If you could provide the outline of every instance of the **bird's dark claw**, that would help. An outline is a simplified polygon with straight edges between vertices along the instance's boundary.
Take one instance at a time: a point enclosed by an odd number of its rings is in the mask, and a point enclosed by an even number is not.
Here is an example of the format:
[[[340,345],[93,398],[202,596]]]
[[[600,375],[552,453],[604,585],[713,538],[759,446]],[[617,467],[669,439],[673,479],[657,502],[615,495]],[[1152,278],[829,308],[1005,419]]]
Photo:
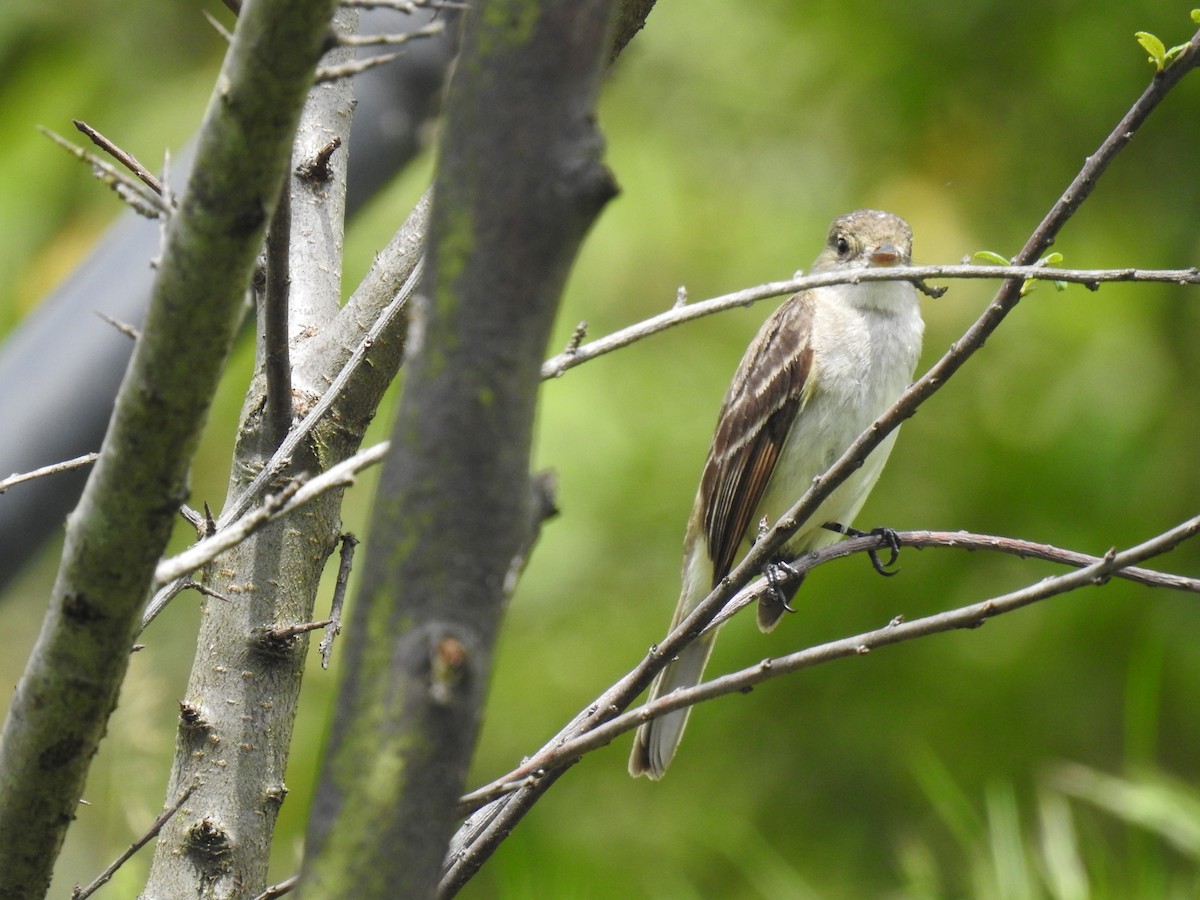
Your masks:
[[[770,562],[764,567],[764,571],[772,601],[782,607],[786,612],[796,612],[789,604],[803,576],[788,562],[781,560]]]
[[[858,537],[873,536],[882,538],[890,554],[886,564],[880,560],[878,550],[872,549],[867,551],[868,556],[875,571],[884,576],[894,576],[898,571],[891,568],[897,563],[901,546],[899,536],[893,528],[880,526],[869,531],[864,531],[836,523],[826,523],[823,527],[849,537]]]
[[[790,603],[805,576],[785,561],[775,559],[765,565],[763,574],[769,586],[759,599],[757,613],[757,621],[760,629],[765,632],[773,629],[785,612],[796,612]]]

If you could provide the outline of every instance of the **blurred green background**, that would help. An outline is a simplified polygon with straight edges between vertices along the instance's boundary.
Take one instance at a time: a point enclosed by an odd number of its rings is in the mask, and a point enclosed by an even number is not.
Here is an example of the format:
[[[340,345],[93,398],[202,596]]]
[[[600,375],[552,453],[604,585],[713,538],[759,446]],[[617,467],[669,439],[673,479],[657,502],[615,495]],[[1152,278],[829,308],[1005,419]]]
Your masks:
[[[628,739],[592,755],[558,782],[462,895],[469,897],[1193,896],[1200,892],[1200,608],[1195,597],[1116,583],[1043,603],[973,631],[943,635],[808,671],[699,708],[670,775],[659,785],[627,778]],[[693,300],[787,276],[812,262],[832,217],[862,205],[890,209],[913,224],[918,262],[952,264],[980,248],[1010,256],[1147,83],[1152,71],[1132,34],[1147,29],[1171,45],[1191,36],[1186,6],[1147,0],[1110,4],[919,0],[906,5],[661,0],[605,88],[599,113],[622,194],[603,214],[574,270],[551,355],[585,319],[594,338],[670,307],[681,284]],[[987,345],[904,429],[887,470],[858,525],[987,531],[1093,552],[1134,544],[1196,513],[1200,504],[1200,296],[1194,288],[1111,285],[1097,293],[1038,287]],[[549,524],[508,614],[472,784],[506,772],[636,661],[664,631],[676,598],[680,540],[719,403],[740,354],[770,303],[692,323],[581,367],[545,387],[537,438],[537,465],[558,470],[562,516]],[[152,165],[187,139],[201,115],[223,48],[193,3],[15,0],[0,23],[0,169],[7,175],[0,201],[0,330],[8,329],[81,259],[119,208],[80,166],[36,133],[37,123],[65,133],[82,117]],[[146,827],[161,806],[196,620],[194,599],[184,597],[146,633],[57,871],[57,897],[92,877]],[[1200,263],[1200,76],[1192,75],[1156,112],[1055,245],[1072,267],[1180,267]],[[1052,567],[980,553],[906,550],[898,578],[882,580],[858,557],[812,574],[784,626],[764,638],[748,619],[727,626],[710,670],[715,674],[813,643],[986,598],[1044,578]],[[280,879],[295,870],[336,678],[314,666],[307,681],[272,871]],[[40,623],[59,548],[47,547],[0,603],[0,682],[14,685]],[[252,348],[245,339],[233,362],[193,476],[194,500],[219,503]],[[348,243],[348,286],[387,240],[429,178],[427,157],[355,221]],[[922,371],[938,358],[990,300],[990,285],[965,281],[925,307],[928,329]],[[149,859],[143,852],[118,875],[107,896],[133,896]],[[344,521],[362,534],[372,477],[349,496]],[[1200,547],[1184,545],[1161,565],[1200,577]]]

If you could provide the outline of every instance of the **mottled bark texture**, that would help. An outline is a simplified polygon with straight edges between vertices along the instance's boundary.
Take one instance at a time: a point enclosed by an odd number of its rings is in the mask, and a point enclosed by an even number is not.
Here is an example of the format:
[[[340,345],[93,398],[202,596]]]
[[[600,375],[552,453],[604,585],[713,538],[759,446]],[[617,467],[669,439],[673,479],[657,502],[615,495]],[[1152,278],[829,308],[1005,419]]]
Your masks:
[[[168,231],[150,308],[98,460],[76,511],[70,516],[64,553],[41,633],[15,694],[0,747],[0,897],[41,897],[82,792],[87,771],[115,703],[155,568],[187,490],[185,478],[241,313],[244,290],[286,170],[300,108],[325,41],[334,4],[331,0],[257,0],[246,5],[203,125],[196,163]]]
[[[428,897],[434,894],[476,735],[501,613],[532,526],[529,457],[540,366],[566,275],[587,230],[616,187],[600,160],[602,145],[592,114],[610,47],[612,0],[492,0],[475,4],[465,17],[462,52],[447,100],[447,116],[435,181],[427,271],[421,303],[413,310],[405,386],[373,516],[362,585],[344,647],[347,674],[312,818],[301,894],[311,897]]]

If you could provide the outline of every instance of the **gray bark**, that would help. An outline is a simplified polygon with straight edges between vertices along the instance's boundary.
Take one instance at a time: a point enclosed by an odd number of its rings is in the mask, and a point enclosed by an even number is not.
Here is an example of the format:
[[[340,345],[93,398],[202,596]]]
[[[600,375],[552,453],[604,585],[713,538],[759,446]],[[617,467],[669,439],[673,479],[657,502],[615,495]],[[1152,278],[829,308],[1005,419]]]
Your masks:
[[[428,267],[415,320],[404,391],[372,521],[363,583],[343,650],[347,668],[339,709],[313,813],[301,893],[315,898],[433,896],[476,734],[501,613],[532,530],[528,457],[542,356],[565,279],[583,236],[616,187],[599,160],[602,145],[591,116],[610,45],[611,0],[553,0],[523,5],[497,1],[480,3],[467,15],[462,57],[447,98],[447,119],[435,182]]]
[[[186,492],[187,471],[241,315],[245,285],[283,178],[302,101],[323,46],[333,8],[332,0],[256,0],[245,9],[202,128],[195,167],[169,227],[147,319],[122,386],[108,433],[79,505],[69,521],[66,546],[41,633],[13,699],[0,743],[0,897],[35,897],[43,893],[120,686],[154,571]]]

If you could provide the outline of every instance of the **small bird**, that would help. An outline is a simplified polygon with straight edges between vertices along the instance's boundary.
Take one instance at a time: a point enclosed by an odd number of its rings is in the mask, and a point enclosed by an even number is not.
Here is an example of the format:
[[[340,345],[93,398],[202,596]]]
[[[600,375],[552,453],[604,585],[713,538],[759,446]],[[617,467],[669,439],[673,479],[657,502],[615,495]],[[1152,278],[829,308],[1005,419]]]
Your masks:
[[[730,570],[754,540],[760,519],[772,523],[782,516],[874,420],[893,404],[910,383],[921,349],[923,326],[916,287],[908,281],[878,281],[813,288],[791,296],[766,321],[746,351],[724,400],[687,527],[684,545],[681,593],[671,627],[677,626]],[[832,224],[825,247],[812,266],[811,274],[908,264],[911,260],[912,232],[906,221],[887,212],[861,209],[838,218]],[[880,475],[898,433],[894,429],[854,472],[821,505],[780,551],[785,559],[834,543],[840,536],[826,524],[847,530]],[[660,780],[676,752],[691,708],[683,708],[647,722],[638,728],[629,765],[630,774]],[[657,677],[651,689],[651,700],[699,683],[715,641],[715,629],[688,645]],[[757,619],[761,631],[771,631],[787,607],[786,598],[774,589],[759,602]]]

